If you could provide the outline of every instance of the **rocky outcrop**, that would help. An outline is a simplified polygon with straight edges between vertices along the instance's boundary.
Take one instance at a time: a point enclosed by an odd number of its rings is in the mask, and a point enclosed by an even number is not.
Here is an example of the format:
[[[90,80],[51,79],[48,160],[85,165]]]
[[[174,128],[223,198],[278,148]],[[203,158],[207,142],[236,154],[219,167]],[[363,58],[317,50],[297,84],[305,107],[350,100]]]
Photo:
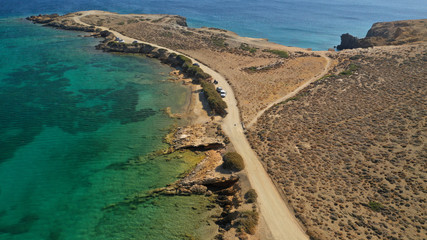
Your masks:
[[[26,19],[33,22],[33,23],[44,24],[42,25],[67,30],[79,31],[90,32],[99,32],[100,30],[101,29],[97,29],[93,26],[87,26],[75,23],[75,22],[70,21],[62,20],[58,14],[46,14],[48,15],[44,15],[32,16],[26,18]]]
[[[348,33],[341,35],[341,44],[337,46],[338,51],[339,50],[348,49],[358,48],[359,46],[359,39],[356,37],[355,37]]]
[[[175,16],[175,23],[180,26],[186,27],[188,26],[186,20],[186,18],[181,16]]]
[[[51,22],[59,17],[59,15],[57,14],[49,14],[43,15],[41,14],[37,16],[31,16],[26,18],[26,19],[35,23],[43,24],[47,24],[47,23]]]
[[[360,39],[351,35],[348,33],[341,35],[341,44],[337,46],[337,50],[360,48],[366,48],[375,46],[396,45],[401,45],[427,41],[427,19],[422,19],[418,20],[412,20],[388,22],[375,23],[368,32],[365,38]]]

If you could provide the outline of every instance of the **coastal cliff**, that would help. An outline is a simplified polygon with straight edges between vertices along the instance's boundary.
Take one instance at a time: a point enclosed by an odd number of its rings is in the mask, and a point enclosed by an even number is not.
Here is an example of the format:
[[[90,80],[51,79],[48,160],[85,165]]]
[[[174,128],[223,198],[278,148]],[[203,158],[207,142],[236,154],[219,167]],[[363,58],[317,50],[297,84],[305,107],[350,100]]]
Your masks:
[[[341,35],[341,44],[337,46],[337,50],[360,48],[366,48],[375,46],[398,45],[411,44],[420,42],[427,41],[427,19],[421,19],[419,20],[410,20],[389,22],[385,22],[375,23],[368,32],[365,38],[358,39],[360,38],[355,37],[348,33]]]

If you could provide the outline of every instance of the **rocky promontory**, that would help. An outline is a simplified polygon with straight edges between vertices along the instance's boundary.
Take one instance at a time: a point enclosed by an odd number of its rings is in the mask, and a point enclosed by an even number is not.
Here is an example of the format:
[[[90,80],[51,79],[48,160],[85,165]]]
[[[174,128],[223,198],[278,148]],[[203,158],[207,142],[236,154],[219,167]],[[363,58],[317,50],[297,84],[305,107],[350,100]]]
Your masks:
[[[75,22],[69,19],[63,18],[60,15],[56,14],[51,14],[43,15],[39,14],[41,15],[27,17],[26,19],[33,22],[33,23],[42,24],[45,26],[48,26],[60,29],[77,31],[90,32],[98,32],[102,30],[96,28],[93,26],[86,26]]]
[[[341,35],[341,44],[337,46],[337,50],[360,48],[366,48],[375,46],[398,45],[411,44],[419,42],[427,41],[427,19],[420,19],[418,20],[411,20],[388,22],[383,22],[375,23],[368,32],[365,38],[358,39],[360,38],[355,37],[348,33]]]

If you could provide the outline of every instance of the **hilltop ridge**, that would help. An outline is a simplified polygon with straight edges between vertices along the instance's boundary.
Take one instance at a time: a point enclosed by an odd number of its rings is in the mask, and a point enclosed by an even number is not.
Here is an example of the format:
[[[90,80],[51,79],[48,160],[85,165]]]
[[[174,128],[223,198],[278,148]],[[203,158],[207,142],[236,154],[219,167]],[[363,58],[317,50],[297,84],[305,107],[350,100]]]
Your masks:
[[[374,23],[370,29],[367,33],[365,38],[358,39],[360,38],[355,37],[348,33],[341,35],[341,44],[337,46],[338,50],[346,49],[361,48],[366,48],[375,46],[398,45],[412,44],[427,41],[427,19],[419,19],[417,20],[408,20],[388,22],[382,22]]]

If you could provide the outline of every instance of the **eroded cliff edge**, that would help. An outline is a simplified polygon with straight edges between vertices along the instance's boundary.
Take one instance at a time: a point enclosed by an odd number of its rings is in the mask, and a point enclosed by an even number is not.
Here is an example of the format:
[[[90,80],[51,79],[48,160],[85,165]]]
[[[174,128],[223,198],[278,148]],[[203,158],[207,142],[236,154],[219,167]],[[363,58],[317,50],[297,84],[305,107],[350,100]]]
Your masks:
[[[341,44],[337,46],[337,50],[360,48],[366,48],[376,46],[397,45],[412,44],[427,41],[427,19],[419,19],[417,20],[410,20],[387,22],[383,22],[375,23],[368,32],[365,38],[358,39],[360,38],[355,37],[348,33],[341,35]]]

